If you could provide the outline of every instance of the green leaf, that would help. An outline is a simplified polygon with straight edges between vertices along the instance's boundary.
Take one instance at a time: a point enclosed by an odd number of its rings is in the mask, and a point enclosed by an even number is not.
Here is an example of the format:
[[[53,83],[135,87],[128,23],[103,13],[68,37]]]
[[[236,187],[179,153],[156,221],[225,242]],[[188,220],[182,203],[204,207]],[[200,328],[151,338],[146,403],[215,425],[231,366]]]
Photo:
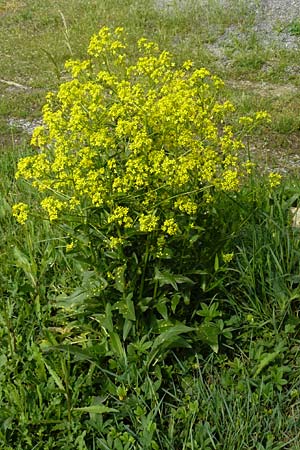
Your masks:
[[[219,258],[217,254],[215,255],[214,268],[214,269],[216,273],[219,269]]]
[[[132,301],[133,293],[130,293],[126,298],[126,305],[128,309],[128,313],[126,319],[130,319],[128,320],[134,321],[136,320],[135,309],[134,302]]]
[[[170,285],[176,290],[178,289],[177,286],[174,275],[170,272],[166,270],[162,272],[156,267],[155,266],[155,271],[154,280],[158,281],[160,286],[161,287],[165,285]]]
[[[85,301],[90,298],[90,296],[89,292],[85,289],[81,287],[77,287],[69,296],[64,295],[64,294],[57,296],[56,301],[57,306],[59,307],[72,309],[76,307],[79,308],[79,307],[84,305]]]
[[[254,379],[255,378],[262,372],[262,370],[266,367],[278,357],[281,353],[281,351],[279,350],[273,352],[268,354],[264,354],[264,356],[262,360],[260,362],[256,371],[254,375]]]
[[[56,373],[54,369],[52,369],[44,360],[44,363],[48,371],[54,380],[56,384],[61,391],[65,391],[65,389],[61,380],[57,373]]]
[[[35,261],[34,260],[30,261],[28,257],[15,246],[13,250],[14,257],[16,266],[22,269],[24,272],[29,281],[34,288],[37,286],[37,266]]]
[[[83,413],[100,414],[115,412],[119,412],[116,409],[108,407],[107,406],[98,404],[99,405],[94,405],[83,407],[73,408],[74,411],[78,411]]]
[[[178,274],[174,275],[174,276],[176,283],[181,284],[185,283],[190,285],[194,285],[196,283],[188,277]]]
[[[114,286],[119,292],[124,293],[125,289],[125,278],[126,264],[123,265],[118,267],[114,270],[114,274],[115,280]]]
[[[219,348],[218,341],[219,330],[215,323],[208,322],[204,322],[198,327],[197,332],[197,333],[199,340],[200,340],[211,347],[214,352],[217,353]]]
[[[167,302],[158,302],[156,306],[155,307],[156,309],[161,315],[165,320],[168,320],[168,309],[166,303]]]
[[[133,293],[130,293],[126,298],[119,301],[115,302],[112,308],[114,310],[118,310],[121,315],[122,315],[124,319],[129,319],[127,320],[135,321],[136,319],[134,302],[132,301]]]
[[[177,293],[173,295],[171,301],[171,309],[174,314],[176,310],[176,308],[180,300],[181,296],[179,293]]]
[[[162,332],[154,341],[150,352],[148,361],[148,365],[150,365],[155,357],[161,352],[167,349],[176,347],[191,348],[190,344],[184,339],[180,335],[184,333],[188,333],[195,330],[195,329],[187,326],[183,324],[178,324],[173,326]]]
[[[123,340],[124,342],[127,338],[132,328],[133,324],[134,323],[130,320],[126,319],[125,320],[123,327]]]
[[[209,321],[211,321],[217,317],[221,316],[222,314],[218,309],[219,305],[218,302],[213,303],[209,305],[207,305],[203,302],[201,302],[201,310],[197,311],[196,314],[203,317]]]
[[[175,290],[179,290],[177,284],[181,284],[186,283],[192,285],[190,284],[195,284],[191,279],[185,276],[178,274],[174,274],[167,270],[161,271],[156,267],[155,266],[155,271],[154,280],[158,280],[160,287],[161,287],[165,285],[171,285]]]
[[[110,334],[110,339],[111,349],[116,356],[122,359],[126,360],[126,355],[119,336],[117,333],[114,332]]]
[[[105,307],[105,317],[103,321],[102,326],[110,333],[114,332],[113,331],[113,323],[112,312],[112,308],[110,303],[107,303]]]

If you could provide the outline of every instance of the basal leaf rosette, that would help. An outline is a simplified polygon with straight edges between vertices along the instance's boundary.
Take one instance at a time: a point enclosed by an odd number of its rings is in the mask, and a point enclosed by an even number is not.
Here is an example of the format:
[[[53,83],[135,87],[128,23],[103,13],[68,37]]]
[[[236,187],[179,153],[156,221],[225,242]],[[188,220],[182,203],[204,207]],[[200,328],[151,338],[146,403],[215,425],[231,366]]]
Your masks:
[[[91,40],[86,61],[67,61],[66,67],[70,75],[68,80],[61,84],[57,93],[48,93],[43,111],[43,125],[34,130],[32,144],[37,147],[37,153],[19,160],[17,175],[31,182],[34,187],[44,195],[40,205],[51,221],[69,218],[92,223],[101,233],[105,245],[113,247],[119,245],[133,233],[155,234],[158,240],[180,235],[188,228],[193,228],[201,215],[206,212],[216,190],[231,191],[238,190],[245,170],[239,159],[239,153],[243,146],[241,139],[236,137],[229,120],[235,107],[228,101],[223,99],[221,93],[223,82],[204,68],[195,68],[190,60],[177,69],[170,52],[160,51],[157,45],[143,38],[138,41],[135,61],[130,63],[123,31],[120,27],[113,31],[104,26]],[[21,217],[23,224],[26,208],[20,204],[15,207],[15,215]]]

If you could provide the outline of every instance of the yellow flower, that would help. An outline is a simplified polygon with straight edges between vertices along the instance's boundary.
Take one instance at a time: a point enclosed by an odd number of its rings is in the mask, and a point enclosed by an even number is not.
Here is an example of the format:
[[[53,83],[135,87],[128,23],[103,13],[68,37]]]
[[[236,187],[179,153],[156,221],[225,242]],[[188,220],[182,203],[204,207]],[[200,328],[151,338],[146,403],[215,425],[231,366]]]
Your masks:
[[[183,66],[182,64],[183,69],[188,70],[192,68],[194,64],[193,61],[189,60],[186,60],[183,64]]]
[[[121,245],[123,244],[124,240],[121,238],[120,237],[116,237],[112,236],[113,237],[110,237],[108,244],[110,249],[115,249]]]
[[[278,173],[272,172],[269,175],[268,180],[269,178],[269,184],[271,188],[274,188],[281,184],[282,175]]]
[[[144,215],[146,214],[141,214],[139,218],[139,221],[140,231],[145,232],[149,232],[154,231],[157,227],[157,223],[158,225],[159,218],[153,214]]]
[[[20,224],[24,225],[26,222],[28,218],[29,211],[29,207],[27,204],[23,203],[19,203],[12,206],[12,213],[13,215]]]
[[[271,122],[271,118],[270,114],[265,111],[257,111],[255,114],[255,119],[258,121],[264,121],[268,123]]]
[[[239,118],[239,122],[241,125],[245,125],[248,126],[253,124],[254,122],[253,118],[248,116],[242,116]]]
[[[75,244],[73,241],[69,243],[66,245],[66,252],[69,252],[74,248]]]
[[[174,206],[180,210],[180,211],[185,212],[190,215],[192,215],[196,214],[198,207],[197,203],[196,203],[188,198],[187,196],[184,196],[175,201]]]
[[[41,205],[44,210],[46,210],[49,216],[50,222],[54,221],[54,220],[58,219],[58,215],[61,210],[63,209],[64,205],[65,204],[61,201],[52,197],[47,197],[41,201]]]
[[[178,225],[175,221],[174,218],[169,219],[165,220],[161,228],[162,230],[163,231],[170,235],[174,235],[178,234],[180,230],[179,229]]]
[[[231,262],[234,256],[234,255],[233,251],[232,253],[226,253],[222,254],[222,258],[224,262],[224,263],[228,263]]]

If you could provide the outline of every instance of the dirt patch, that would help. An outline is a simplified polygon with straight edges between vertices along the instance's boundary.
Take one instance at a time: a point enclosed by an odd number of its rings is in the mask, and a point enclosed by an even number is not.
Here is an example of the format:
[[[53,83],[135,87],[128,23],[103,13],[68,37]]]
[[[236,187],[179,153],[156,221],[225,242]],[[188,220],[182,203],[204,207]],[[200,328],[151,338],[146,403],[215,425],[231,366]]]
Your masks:
[[[262,96],[273,97],[277,97],[293,95],[299,93],[300,89],[296,86],[292,84],[275,84],[267,82],[261,81],[263,82],[255,82],[247,80],[227,80],[226,82],[230,87],[250,91],[254,93]]]

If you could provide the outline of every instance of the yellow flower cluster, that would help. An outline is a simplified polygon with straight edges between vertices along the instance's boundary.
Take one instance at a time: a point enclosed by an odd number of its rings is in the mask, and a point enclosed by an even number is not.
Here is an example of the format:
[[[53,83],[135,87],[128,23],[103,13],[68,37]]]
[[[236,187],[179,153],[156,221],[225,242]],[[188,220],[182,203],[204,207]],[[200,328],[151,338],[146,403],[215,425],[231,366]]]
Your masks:
[[[26,204],[22,203],[18,203],[18,204],[13,205],[12,209],[12,213],[13,215],[20,224],[24,225],[26,222],[28,218],[29,210],[29,206]]]
[[[130,228],[132,225],[132,218],[128,215],[129,211],[129,207],[116,206],[113,211],[109,216],[108,219],[108,223],[110,224],[114,222],[121,226],[123,225],[126,228]]]
[[[179,233],[179,228],[177,223],[176,223],[174,218],[170,218],[170,219],[165,220],[161,228],[162,230],[163,231],[171,236]]]
[[[139,223],[140,231],[145,232],[150,232],[154,231],[157,227],[157,226],[159,219],[155,214],[151,214],[145,215],[147,214],[141,214],[139,218]]]
[[[72,78],[63,83],[56,94],[48,94],[43,112],[43,126],[35,129],[31,143],[39,149],[35,155],[21,159],[18,165],[17,176],[27,179],[46,196],[40,203],[52,221],[71,211],[83,216],[91,209],[98,209],[102,227],[105,223],[107,240],[113,248],[122,241],[121,237],[128,229],[170,236],[180,234],[182,219],[190,223],[197,212],[207,208],[207,202],[213,199],[209,189],[235,190],[239,188],[242,174],[239,163],[238,154],[243,145],[228,124],[228,118],[234,109],[231,103],[223,99],[219,93],[224,82],[204,68],[195,68],[189,59],[176,69],[171,53],[165,51],[161,52],[156,44],[143,38],[138,41],[137,58],[133,64],[128,65],[127,45],[122,28],[112,30],[104,26],[91,40],[88,49],[88,59],[81,61],[70,61],[65,65]],[[28,210],[24,204],[14,206],[14,213],[20,222],[25,222]],[[260,111],[254,120],[261,120],[267,117]],[[249,121],[242,118],[241,123]]]
[[[278,173],[274,172],[271,172],[269,175],[269,184],[271,188],[274,188],[281,184],[282,175]]]
[[[233,251],[232,253],[224,253],[222,254],[222,258],[224,262],[224,263],[228,263],[231,262],[234,256],[234,255]]]

